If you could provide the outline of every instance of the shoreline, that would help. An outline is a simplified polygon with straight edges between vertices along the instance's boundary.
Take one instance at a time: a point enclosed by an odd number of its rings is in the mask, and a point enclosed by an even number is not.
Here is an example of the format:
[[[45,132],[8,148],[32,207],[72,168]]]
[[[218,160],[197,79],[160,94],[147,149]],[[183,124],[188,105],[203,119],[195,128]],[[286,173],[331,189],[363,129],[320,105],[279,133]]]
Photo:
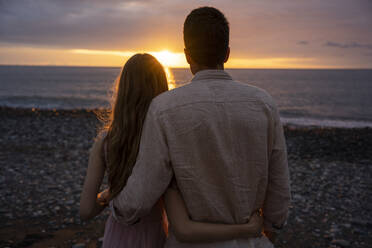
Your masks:
[[[87,247],[100,247],[105,222],[109,211],[86,223],[79,220],[79,200],[86,169],[90,148],[96,135],[96,131],[100,124],[92,110],[63,110],[17,109],[0,107],[0,169],[0,199],[3,204],[0,208],[0,247],[21,247],[70,247],[75,244],[83,244]],[[284,125],[287,144],[292,193],[292,204],[287,225],[281,234],[275,247],[368,247],[372,242],[372,183],[370,179],[372,175],[372,128],[347,128],[307,127],[292,125]]]
[[[372,121],[365,120],[339,119],[322,119],[313,117],[295,116],[289,116],[281,116],[281,120],[283,124],[283,127],[303,129],[372,129]],[[64,115],[75,114],[80,114],[103,113],[109,110],[105,108],[101,108],[85,109],[84,108],[78,109],[74,109],[38,108],[12,107],[0,106],[0,112],[3,113],[9,112],[10,113],[28,114],[33,113],[47,114],[56,113]],[[348,124],[350,125],[343,126],[343,124]]]

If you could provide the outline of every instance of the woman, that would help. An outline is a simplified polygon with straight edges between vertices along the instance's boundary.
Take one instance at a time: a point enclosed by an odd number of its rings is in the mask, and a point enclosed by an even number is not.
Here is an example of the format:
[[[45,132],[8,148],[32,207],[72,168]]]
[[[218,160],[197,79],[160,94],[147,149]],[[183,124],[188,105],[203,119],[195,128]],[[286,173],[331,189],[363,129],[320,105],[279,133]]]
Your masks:
[[[97,139],[90,153],[89,163],[80,203],[80,214],[82,219],[89,219],[99,214],[105,207],[108,201],[118,195],[125,185],[127,180],[131,173],[138,153],[142,128],[149,105],[154,97],[168,90],[166,75],[162,66],[154,57],[148,54],[136,54],[128,60],[123,69],[115,89],[116,97],[111,115],[106,123],[105,130]],[[258,214],[254,214],[249,223],[240,225],[211,224],[191,221],[182,198],[176,189],[169,189],[165,195],[165,203],[170,224],[177,239],[184,242],[204,242],[221,241],[231,239],[256,237],[260,235],[262,224],[262,219]],[[130,227],[119,223],[110,215],[106,223],[103,246],[108,247],[163,247],[166,238],[167,226],[162,200],[159,200],[158,204],[153,208],[149,215],[142,218],[140,222]],[[108,175],[109,189],[98,195],[105,171]]]

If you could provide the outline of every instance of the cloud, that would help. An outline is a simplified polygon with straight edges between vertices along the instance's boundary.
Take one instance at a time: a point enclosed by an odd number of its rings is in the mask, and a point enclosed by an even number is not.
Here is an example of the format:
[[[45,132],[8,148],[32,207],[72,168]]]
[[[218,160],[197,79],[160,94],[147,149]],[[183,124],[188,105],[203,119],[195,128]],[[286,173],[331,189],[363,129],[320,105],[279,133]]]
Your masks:
[[[303,41],[298,41],[297,44],[302,45],[307,45],[310,43],[308,41],[302,40]]]
[[[212,5],[223,11],[231,24],[231,56],[238,59],[250,58],[254,57],[263,59],[300,57],[304,58],[315,57],[319,59],[332,57],[336,62],[341,54],[335,49],[328,49],[336,42],[323,46],[316,46],[312,44],[323,44],[327,41],[339,41],[338,45],[345,46],[350,46],[347,42],[352,36],[354,41],[364,41],[351,46],[369,49],[372,39],[372,31],[371,4],[369,0],[341,0],[333,1],[315,0],[311,1],[273,0],[236,0],[232,1],[220,0],[209,1],[203,0],[104,0],[12,0],[0,0],[0,47],[17,46],[21,47],[70,50],[77,49],[116,51],[160,51],[166,49],[176,52],[183,52],[182,30],[184,19],[192,9],[205,5]],[[349,56],[361,56],[352,58],[353,62],[359,60],[364,63],[363,59],[368,57],[356,53]]]
[[[372,51],[372,44],[363,44],[355,42],[347,43],[341,43],[329,41],[325,43],[324,46],[333,47],[349,49],[350,48],[356,48],[371,49]]]
[[[163,12],[161,8],[152,7],[158,5],[160,1],[121,1],[115,0],[103,1],[95,0],[91,1],[85,0],[78,1],[66,0],[68,1],[46,0],[19,0],[15,1],[0,1],[0,33],[2,42],[28,44],[37,46],[42,45],[71,48],[94,48],[125,49],[157,43],[156,39],[160,33],[168,33],[163,31],[167,29],[170,33],[175,30],[175,25],[171,22],[168,14]],[[172,35],[166,38],[172,41]]]
[[[204,5],[213,5],[224,11],[231,24],[232,46],[251,54],[253,46],[256,52],[266,51],[273,53],[279,46],[281,50],[290,48],[289,40],[295,44],[300,36],[306,41],[313,36],[324,37],[329,40],[337,37],[339,39],[348,36],[359,37],[371,32],[372,19],[365,0],[352,0],[325,1],[319,0],[294,2],[290,0],[268,0],[264,1],[256,0],[249,1],[243,0],[230,1],[220,0],[211,1],[153,0],[132,1],[112,0],[20,0],[14,1],[0,0],[0,33],[2,42],[26,44],[37,46],[50,46],[87,49],[121,49],[130,50],[146,46],[171,46],[182,51],[182,29],[184,18],[194,8]],[[275,44],[271,44],[270,40],[275,40]]]

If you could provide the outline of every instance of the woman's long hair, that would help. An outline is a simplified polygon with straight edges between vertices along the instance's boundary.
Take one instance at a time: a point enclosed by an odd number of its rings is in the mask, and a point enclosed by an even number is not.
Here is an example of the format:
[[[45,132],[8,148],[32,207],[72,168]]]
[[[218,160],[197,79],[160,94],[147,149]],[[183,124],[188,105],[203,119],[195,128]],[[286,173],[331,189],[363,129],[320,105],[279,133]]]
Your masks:
[[[125,186],[135,164],[139,149],[142,128],[150,104],[153,98],[163,92],[168,90],[167,78],[163,67],[154,57],[148,54],[136,54],[129,59],[126,63],[117,82],[114,92],[116,95],[113,106],[105,127],[107,134],[105,141],[107,146],[107,163],[108,180],[110,191],[110,197],[111,199],[118,195]]]

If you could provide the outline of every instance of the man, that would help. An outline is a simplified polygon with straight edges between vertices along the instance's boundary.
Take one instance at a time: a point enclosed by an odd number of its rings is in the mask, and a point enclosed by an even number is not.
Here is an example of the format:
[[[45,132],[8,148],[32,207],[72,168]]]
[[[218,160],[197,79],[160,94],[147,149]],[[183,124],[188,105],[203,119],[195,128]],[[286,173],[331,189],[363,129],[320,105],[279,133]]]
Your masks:
[[[204,7],[193,10],[187,17],[184,24],[185,55],[194,76],[190,84],[162,94],[154,99],[149,109],[143,129],[139,154],[131,176],[122,192],[112,202],[114,214],[118,220],[130,224],[137,222],[142,216],[146,215],[168,188],[172,178],[176,179],[178,188],[185,202],[191,219],[197,221],[233,224],[247,223],[254,210],[262,209],[264,218],[264,231],[271,239],[275,230],[281,228],[287,217],[290,198],[289,178],[284,135],[277,108],[270,96],[261,89],[234,81],[224,70],[224,63],[229,59],[229,25],[223,14],[215,8]],[[176,240],[170,226],[170,233],[166,247],[268,247],[259,242],[269,242],[264,238],[253,240],[234,240],[226,242],[209,244],[182,244]]]

